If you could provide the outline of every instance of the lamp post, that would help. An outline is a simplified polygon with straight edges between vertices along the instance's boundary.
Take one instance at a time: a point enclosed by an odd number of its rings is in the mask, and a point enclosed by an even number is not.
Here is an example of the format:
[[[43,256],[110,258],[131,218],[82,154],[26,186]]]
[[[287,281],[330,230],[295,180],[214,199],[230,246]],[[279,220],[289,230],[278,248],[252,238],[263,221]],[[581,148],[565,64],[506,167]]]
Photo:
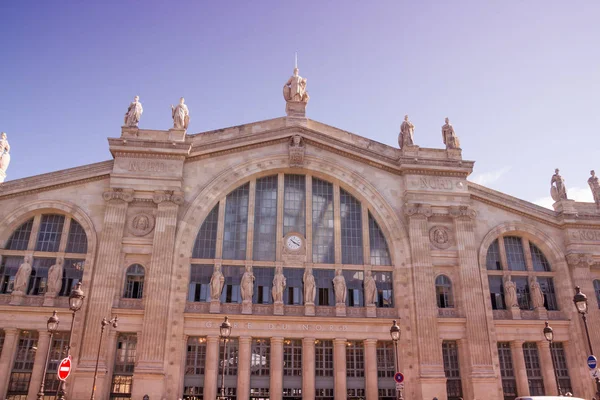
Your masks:
[[[98,367],[101,348],[103,333],[106,326],[110,324],[113,328],[117,328],[118,324],[118,316],[114,316],[110,321],[105,318],[103,318],[101,322],[101,329],[99,342],[98,347],[97,356],[93,380],[93,385],[90,400],[94,400],[96,385]]]
[[[398,342],[400,338],[401,334],[400,328],[397,324],[397,320],[394,320],[392,325],[390,329],[390,335],[394,344],[394,348],[395,358],[394,362],[395,364],[395,372],[399,372],[398,346]],[[397,390],[397,400],[403,400],[402,390]]]
[[[225,394],[225,386],[224,382],[225,368],[225,364],[227,355],[227,346],[229,337],[231,333],[231,325],[228,321],[228,317],[226,316],[223,322],[220,326],[220,338],[224,340],[223,362],[222,366],[221,381],[221,385],[220,396],[217,396],[217,400],[228,400],[228,398]]]
[[[590,353],[592,355],[594,354],[591,342],[588,328],[587,323],[587,317],[588,307],[587,296],[581,292],[580,287],[576,286],[575,288],[576,292],[573,301],[579,314],[581,314],[583,320]],[[600,399],[600,379],[596,377],[595,379],[596,387],[596,399]]]
[[[80,310],[83,304],[85,297],[84,293],[81,289],[82,282],[77,282],[75,289],[71,290],[69,297],[69,308],[72,312],[72,317],[70,330],[69,335],[69,341],[66,348],[67,356],[71,355],[70,354],[71,344],[74,322],[76,313]],[[58,400],[65,400],[65,381],[61,380],[59,386],[57,393],[58,397]]]
[[[43,400],[44,396],[44,392],[45,380],[47,369],[47,365],[50,352],[52,348],[52,344],[53,336],[56,332],[58,330],[59,320],[58,316],[56,311],[54,311],[52,316],[48,319],[47,324],[47,330],[49,334],[49,345],[44,364],[44,368],[42,378],[39,391],[37,395],[37,400]]]
[[[553,329],[549,326],[549,322],[547,320],[544,327],[543,332],[545,338],[549,343],[553,370],[556,382],[557,388],[557,392],[558,396],[562,396],[562,391],[560,386],[559,379],[557,373],[556,366],[554,358],[554,354],[552,350],[553,336]]]

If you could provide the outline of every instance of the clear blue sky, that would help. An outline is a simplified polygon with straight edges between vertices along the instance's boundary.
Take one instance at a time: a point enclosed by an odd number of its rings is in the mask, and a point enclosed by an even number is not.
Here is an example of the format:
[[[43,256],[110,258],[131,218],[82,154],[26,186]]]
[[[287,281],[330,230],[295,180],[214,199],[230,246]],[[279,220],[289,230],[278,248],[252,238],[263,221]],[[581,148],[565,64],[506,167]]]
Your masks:
[[[298,50],[300,74],[308,79],[310,98],[308,117],[393,146],[404,114],[415,124],[415,142],[424,147],[442,147],[440,128],[448,115],[461,141],[465,158],[477,161],[473,178],[503,192],[532,201],[548,196],[550,178],[555,167],[560,167],[568,187],[586,190],[590,168],[600,169],[597,140],[600,123],[600,2],[593,0],[573,2],[540,0],[516,1],[263,1],[196,1],[0,2],[0,130],[7,132],[12,149],[8,180],[110,159],[106,137],[118,137],[126,108],[134,95],[139,95],[145,109],[139,127],[164,130],[171,125],[170,106],[184,95],[191,112],[190,134],[285,115],[281,87],[292,72],[294,52]]]

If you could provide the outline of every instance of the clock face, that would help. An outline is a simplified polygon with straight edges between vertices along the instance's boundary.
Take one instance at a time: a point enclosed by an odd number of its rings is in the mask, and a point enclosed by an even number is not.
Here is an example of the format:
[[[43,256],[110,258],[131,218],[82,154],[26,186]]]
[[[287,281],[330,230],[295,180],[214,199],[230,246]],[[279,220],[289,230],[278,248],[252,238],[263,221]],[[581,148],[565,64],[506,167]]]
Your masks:
[[[302,244],[302,240],[299,236],[295,235],[292,235],[288,237],[286,241],[286,245],[289,250],[299,250]]]

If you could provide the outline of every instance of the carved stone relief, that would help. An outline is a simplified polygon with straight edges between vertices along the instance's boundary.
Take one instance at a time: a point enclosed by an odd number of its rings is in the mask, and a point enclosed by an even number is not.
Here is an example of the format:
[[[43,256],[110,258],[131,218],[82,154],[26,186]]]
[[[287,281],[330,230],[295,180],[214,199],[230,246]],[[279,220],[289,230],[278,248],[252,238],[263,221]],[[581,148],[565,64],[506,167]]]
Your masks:
[[[155,221],[154,216],[148,213],[142,213],[144,212],[136,214],[133,218],[130,219],[128,226],[129,232],[135,236],[144,236],[150,233],[154,229]]]
[[[302,137],[300,135],[296,135],[291,138],[289,148],[289,157],[290,167],[302,167],[304,164],[305,148]]]
[[[452,243],[451,240],[451,232],[447,227],[443,226],[435,226],[430,229],[429,234],[430,241],[433,246],[439,249],[446,249],[450,247]]]

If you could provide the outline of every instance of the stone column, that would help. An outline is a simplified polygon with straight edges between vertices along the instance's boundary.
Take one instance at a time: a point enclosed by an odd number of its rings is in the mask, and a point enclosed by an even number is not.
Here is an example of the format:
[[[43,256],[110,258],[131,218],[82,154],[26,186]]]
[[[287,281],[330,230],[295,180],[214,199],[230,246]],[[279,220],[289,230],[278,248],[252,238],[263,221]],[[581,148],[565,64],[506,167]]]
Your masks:
[[[0,375],[0,398],[5,398],[8,387],[9,380],[15,356],[19,333],[18,329],[14,328],[4,328],[4,343],[2,348],[2,352],[0,356],[0,371],[4,371]]]
[[[149,268],[146,269],[143,326],[138,344],[138,358],[136,366],[136,385],[143,393],[135,389],[133,394],[142,396],[146,393],[153,393],[157,396],[165,397],[164,366],[164,359],[169,309],[169,299],[170,279],[172,271],[175,236],[177,225],[177,214],[179,205],[183,204],[183,194],[178,192],[171,193],[158,191],[154,193],[153,201],[158,205],[152,247],[152,254]]]
[[[38,335],[37,350],[35,355],[33,368],[32,370],[27,398],[27,400],[36,400],[42,379],[44,364],[50,344],[50,338],[47,329],[38,330]]]
[[[416,321],[416,331],[420,375],[418,383],[420,387],[421,397],[425,399],[436,397],[446,392],[446,379],[443,364],[442,349],[440,344],[438,328],[438,312],[435,289],[435,276],[430,251],[428,218],[432,215],[431,206],[424,204],[407,204],[404,211],[408,217],[409,233],[411,247],[412,267],[414,271],[414,283],[415,303],[419,305],[419,315]]]
[[[347,400],[346,370],[346,346],[347,340],[344,338],[336,338],[334,341],[334,398],[337,400]]]
[[[314,338],[303,338],[302,355],[302,394],[303,400],[314,400],[315,396],[315,347]]]
[[[283,337],[274,337],[270,339],[270,392],[269,390],[270,400],[282,400],[283,384]]]
[[[494,322],[488,318],[485,306],[489,301],[487,292],[484,292],[481,280],[481,274],[478,262],[478,246],[474,233],[474,219],[477,212],[465,206],[450,207],[450,214],[454,217],[456,240],[460,264],[460,285],[464,298],[464,309],[466,320],[466,340],[463,344],[467,347],[463,353],[466,357],[466,369],[471,371],[468,381],[471,387],[467,392],[472,394],[474,398],[484,398],[497,389],[497,385],[493,365],[489,332]]]
[[[519,340],[510,342],[513,364],[517,387],[517,392],[518,396],[529,396],[530,394],[525,362],[523,350],[523,346],[524,342]]]
[[[218,336],[207,336],[207,347],[205,367],[204,394],[205,398],[214,400],[219,392],[219,388],[217,387],[218,381],[219,352],[219,343],[220,341]]]
[[[365,374],[366,392],[366,396],[367,400],[378,400],[378,391],[377,356],[376,351],[377,339],[364,339],[365,363]]]
[[[544,340],[537,342],[537,346],[539,354],[540,362],[540,366],[542,373],[544,384],[544,388],[546,395],[554,395],[558,396],[556,385],[556,381],[554,373],[554,366],[552,356],[550,350],[549,341]]]
[[[237,392],[237,400],[249,400],[250,384],[251,346],[252,337],[240,337],[239,340],[238,361]]]

